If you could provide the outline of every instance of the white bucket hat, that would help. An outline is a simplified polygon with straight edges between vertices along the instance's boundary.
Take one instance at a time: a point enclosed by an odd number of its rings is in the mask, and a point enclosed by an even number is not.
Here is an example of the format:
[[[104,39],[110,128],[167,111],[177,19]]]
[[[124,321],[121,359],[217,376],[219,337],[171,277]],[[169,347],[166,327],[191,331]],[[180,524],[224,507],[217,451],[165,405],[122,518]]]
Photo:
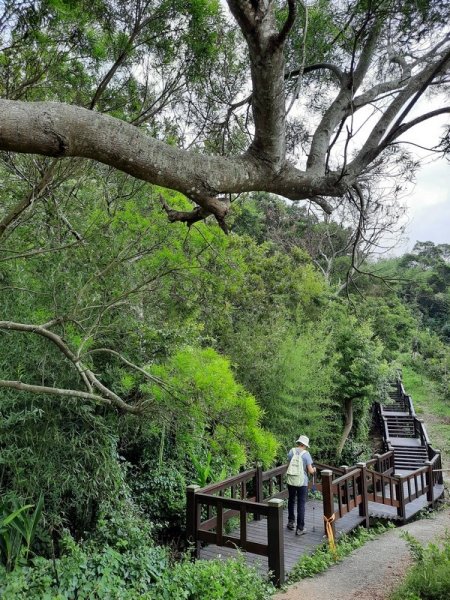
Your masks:
[[[296,442],[297,444],[301,444],[307,447],[309,447],[309,439],[307,436],[301,435]]]

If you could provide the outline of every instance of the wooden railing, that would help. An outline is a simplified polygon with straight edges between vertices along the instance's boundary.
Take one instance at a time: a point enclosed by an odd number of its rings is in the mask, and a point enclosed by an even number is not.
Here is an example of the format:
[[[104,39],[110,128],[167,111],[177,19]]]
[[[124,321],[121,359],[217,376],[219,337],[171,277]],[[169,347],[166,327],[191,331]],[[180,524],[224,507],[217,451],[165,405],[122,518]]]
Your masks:
[[[279,586],[284,580],[284,555],[283,500],[289,494],[283,478],[289,464],[284,464],[266,471],[257,467],[225,480],[202,488],[193,484],[187,488],[187,517],[186,526],[188,538],[192,546],[193,556],[198,556],[201,543],[215,544],[219,546],[236,547],[268,558],[269,569],[272,573],[274,582]],[[260,520],[262,516],[267,518],[267,543],[248,539],[247,526],[249,519]],[[338,478],[345,472],[345,468],[334,467],[320,463],[315,463],[317,473],[315,485],[320,492],[324,488],[321,474],[325,471],[331,473],[331,479]],[[231,519],[238,520],[233,528],[237,533],[232,533],[227,526]]]
[[[193,546],[193,555],[198,556],[199,546],[202,542],[215,544],[219,546],[237,547],[255,554],[268,557],[269,570],[273,573],[274,583],[281,584],[284,580],[284,553],[283,500],[275,498],[269,498],[263,503],[264,481],[270,481],[270,492],[273,492],[273,486],[277,479],[278,473],[273,473],[268,480],[260,467],[258,467],[204,488],[194,485],[187,487],[187,521],[186,525],[188,538]],[[247,525],[249,518],[260,520],[262,516],[267,518],[267,543],[248,540]],[[239,521],[238,535],[233,535],[227,529],[228,522],[236,517]]]

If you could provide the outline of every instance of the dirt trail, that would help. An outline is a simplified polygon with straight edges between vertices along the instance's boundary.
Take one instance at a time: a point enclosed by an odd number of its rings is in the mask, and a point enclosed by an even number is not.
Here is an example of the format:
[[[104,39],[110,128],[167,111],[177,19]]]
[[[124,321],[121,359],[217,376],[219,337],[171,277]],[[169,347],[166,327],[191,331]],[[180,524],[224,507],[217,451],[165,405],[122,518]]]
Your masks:
[[[429,518],[414,522],[385,533],[377,539],[369,542],[323,574],[311,579],[306,579],[297,584],[292,585],[286,592],[281,592],[274,596],[275,600],[387,600],[393,588],[397,586],[402,579],[411,561],[407,546],[405,542],[400,535],[402,531],[408,531],[422,543],[427,543],[433,540],[438,540],[450,526],[450,507],[436,514]]]

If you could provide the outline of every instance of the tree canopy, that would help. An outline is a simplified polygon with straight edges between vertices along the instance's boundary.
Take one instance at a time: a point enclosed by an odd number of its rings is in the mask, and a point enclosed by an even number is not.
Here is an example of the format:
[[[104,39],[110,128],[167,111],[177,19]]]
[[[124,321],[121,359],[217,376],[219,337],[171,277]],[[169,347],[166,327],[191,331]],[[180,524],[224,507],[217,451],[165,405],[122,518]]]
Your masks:
[[[5,1],[0,21],[1,60],[0,65],[0,149],[13,152],[94,159],[151,183],[182,192],[193,204],[193,210],[179,211],[164,203],[169,219],[191,223],[213,213],[223,228],[232,195],[256,190],[276,193],[292,200],[309,199],[329,213],[341,197],[364,211],[369,187],[379,178],[409,173],[413,163],[402,148],[402,136],[416,125],[450,111],[446,101],[432,109],[421,99],[436,90],[444,91],[448,85],[450,53],[446,3],[432,1],[366,0],[295,2],[228,0],[228,10],[215,0],[197,0],[187,3],[152,0],[75,2],[69,0]],[[439,149],[445,151],[447,140],[445,132]]]

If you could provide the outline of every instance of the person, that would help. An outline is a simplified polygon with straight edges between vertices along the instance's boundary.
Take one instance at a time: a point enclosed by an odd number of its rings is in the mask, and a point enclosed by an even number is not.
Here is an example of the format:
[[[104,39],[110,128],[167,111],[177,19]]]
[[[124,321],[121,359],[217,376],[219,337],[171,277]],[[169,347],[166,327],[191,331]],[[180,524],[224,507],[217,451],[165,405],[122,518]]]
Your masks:
[[[305,524],[305,510],[308,491],[308,475],[316,472],[309,450],[309,439],[306,435],[301,435],[296,442],[297,446],[289,451],[288,456],[289,464],[286,477],[289,496],[288,499],[288,521],[287,528],[294,531],[295,525],[295,505],[297,499],[297,518],[296,535],[302,535],[306,533]]]

